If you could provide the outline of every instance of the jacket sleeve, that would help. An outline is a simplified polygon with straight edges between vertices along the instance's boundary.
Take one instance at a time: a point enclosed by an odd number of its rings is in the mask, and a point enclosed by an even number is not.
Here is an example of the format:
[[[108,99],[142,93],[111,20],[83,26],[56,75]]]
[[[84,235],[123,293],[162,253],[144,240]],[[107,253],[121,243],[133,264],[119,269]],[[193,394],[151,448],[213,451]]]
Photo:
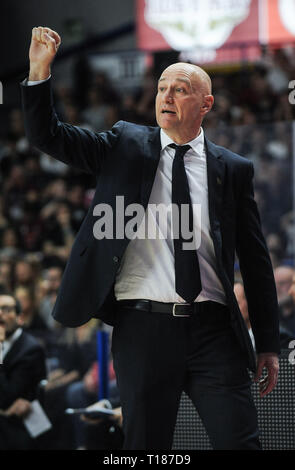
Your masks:
[[[61,122],[56,114],[54,107],[50,78],[42,83],[32,86],[28,86],[23,81],[21,84],[22,100],[25,126],[25,131],[29,142],[40,150],[61,161],[80,170],[97,175],[99,174],[104,159],[108,151],[113,148],[117,143],[121,134],[124,124],[122,121],[115,124],[111,131],[97,133],[75,126]]]
[[[238,208],[237,221],[237,234],[236,245],[248,306],[249,316],[255,340],[257,353],[266,352],[280,352],[279,333],[278,306],[277,297],[272,265],[264,237],[262,233],[260,218],[254,197],[253,182],[254,171],[253,164],[249,162],[244,168],[243,187]]]

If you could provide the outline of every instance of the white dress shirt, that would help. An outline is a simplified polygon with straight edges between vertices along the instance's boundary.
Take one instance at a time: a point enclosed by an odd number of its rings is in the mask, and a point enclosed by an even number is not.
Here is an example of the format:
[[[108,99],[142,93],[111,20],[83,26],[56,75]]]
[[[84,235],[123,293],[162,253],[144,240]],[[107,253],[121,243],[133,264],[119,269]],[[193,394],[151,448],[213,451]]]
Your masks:
[[[167,238],[132,238],[125,252],[116,278],[115,289],[116,300],[137,299],[147,299],[162,302],[181,303],[185,302],[175,291],[174,245],[171,235],[171,217],[165,221],[168,225]],[[189,185],[192,205],[201,205],[201,219],[194,216],[194,231],[201,234],[201,242],[197,251],[199,261],[202,285],[202,290],[195,301],[200,302],[210,300],[226,304],[225,293],[217,274],[216,262],[213,241],[210,234],[210,228],[208,203],[207,164],[203,128],[198,137],[187,143],[192,147],[184,156],[184,163]],[[161,226],[161,219],[156,219],[154,211],[149,206],[162,203],[168,206],[172,200],[172,167],[175,151],[168,146],[173,142],[161,128],[161,154],[148,206],[142,224],[154,224],[154,229],[158,229],[159,233],[163,233],[165,227]]]

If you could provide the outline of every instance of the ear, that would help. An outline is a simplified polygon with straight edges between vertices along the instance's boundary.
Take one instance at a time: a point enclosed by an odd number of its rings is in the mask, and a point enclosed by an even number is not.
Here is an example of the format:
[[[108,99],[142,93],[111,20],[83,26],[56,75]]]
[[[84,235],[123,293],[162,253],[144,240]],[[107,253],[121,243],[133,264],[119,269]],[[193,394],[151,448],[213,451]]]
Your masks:
[[[214,102],[214,97],[211,95],[206,95],[205,97],[204,95],[203,105],[201,109],[201,113],[203,116],[208,113],[212,109]]]

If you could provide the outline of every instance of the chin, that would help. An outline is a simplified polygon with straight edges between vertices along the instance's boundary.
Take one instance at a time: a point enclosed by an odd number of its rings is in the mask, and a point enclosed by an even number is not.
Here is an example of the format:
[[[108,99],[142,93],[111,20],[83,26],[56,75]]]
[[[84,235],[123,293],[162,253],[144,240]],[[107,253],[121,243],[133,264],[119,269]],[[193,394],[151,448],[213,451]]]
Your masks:
[[[167,130],[171,129],[175,127],[175,124],[166,120],[160,120],[159,123],[159,127],[160,127],[165,130],[165,129]]]

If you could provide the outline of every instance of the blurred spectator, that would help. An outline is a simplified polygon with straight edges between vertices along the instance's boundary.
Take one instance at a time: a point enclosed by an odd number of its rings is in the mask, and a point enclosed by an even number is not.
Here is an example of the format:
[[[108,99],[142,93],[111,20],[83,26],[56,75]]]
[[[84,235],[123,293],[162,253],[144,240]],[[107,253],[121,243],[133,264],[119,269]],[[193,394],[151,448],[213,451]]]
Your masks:
[[[8,293],[1,293],[0,298],[0,340],[3,346],[3,363],[0,367],[0,408],[3,412],[0,416],[0,432],[1,436],[0,445],[0,450],[29,449],[33,447],[33,443],[19,416],[15,413],[12,413],[10,407],[20,398],[30,401],[34,399],[38,396],[38,385],[41,379],[45,378],[46,374],[44,353],[38,341],[22,329],[23,323],[23,319],[20,306],[14,297]]]
[[[155,108],[154,110],[155,97],[157,90],[157,82],[151,69],[148,69],[144,75],[143,82],[141,90],[137,93],[136,98],[136,110],[137,122],[144,125],[156,125],[155,116]]]
[[[234,290],[237,300],[241,312],[247,327],[254,349],[255,351],[255,342],[253,333],[250,321],[248,310],[248,305],[244,289],[242,282],[238,281],[234,283]],[[287,349],[291,340],[295,338],[295,334],[287,328],[281,323],[279,327],[280,335],[280,345],[281,349]]]
[[[278,299],[280,310],[280,323],[286,328],[291,331],[295,337],[295,304],[292,297],[289,293],[292,286],[293,280],[295,274],[295,270],[289,266],[278,266],[274,271],[275,280],[276,284]]]
[[[88,412],[94,410],[98,407],[112,409],[116,414],[113,416],[107,417],[89,417],[89,415],[82,415],[80,419],[88,426],[85,426],[85,446],[86,450],[98,450],[117,449],[121,449],[123,444],[124,436],[122,428],[122,413],[120,405],[120,399],[115,381],[110,383],[110,395],[108,399],[103,399],[87,407]]]
[[[47,328],[45,323],[39,314],[36,305],[35,300],[34,293],[31,288],[19,286],[15,291],[15,296],[20,303],[22,310],[22,314],[23,328],[30,333],[38,338],[42,338],[43,334],[46,334]]]
[[[66,393],[66,401],[67,407],[74,408],[85,408],[94,402],[98,398],[99,384],[98,375],[99,371],[99,367],[96,361],[84,376],[82,381],[76,382],[69,386]],[[74,430],[74,448],[77,449],[86,447],[86,435],[85,424],[81,421],[79,416],[74,415],[72,419]],[[109,363],[110,396],[116,400],[118,396],[118,389],[116,384],[115,375],[112,362]]]
[[[83,220],[86,214],[86,210],[84,202],[84,187],[80,184],[73,184],[69,189],[67,193],[67,199],[70,205],[71,216],[73,224],[75,231],[78,231]]]
[[[42,250],[48,261],[52,260],[53,262],[57,258],[65,263],[69,255],[75,236],[75,232],[71,217],[70,207],[67,201],[56,202],[56,204],[52,207],[56,210],[46,219],[45,224],[46,228],[45,229],[44,240]]]
[[[7,227],[8,223],[8,221],[6,217],[5,218],[4,209],[4,202],[3,197],[4,196],[0,195],[0,233]]]
[[[56,322],[52,316],[52,312],[60,285],[62,277],[62,271],[61,267],[57,266],[53,266],[48,268],[44,276],[45,285],[43,283],[44,289],[43,294],[39,301],[39,307],[40,315],[43,320],[49,329],[54,329],[56,326]]]
[[[20,236],[17,230],[12,226],[7,226],[2,232],[0,238],[0,259],[14,259],[23,252],[20,248],[21,245]]]
[[[292,283],[290,288],[288,292],[289,295],[291,296],[295,306],[295,274],[292,279]]]
[[[284,251],[284,244],[285,240],[283,235],[279,233],[269,233],[269,234],[266,238],[266,242],[268,247],[272,263],[273,269],[274,269],[280,265],[283,259]]]
[[[2,287],[2,289],[10,292],[12,291],[13,281],[13,267],[12,262],[7,260],[8,261],[0,261],[0,284]]]
[[[75,390],[75,383],[85,384],[86,393],[90,394],[93,402],[97,395],[97,373],[95,364],[97,360],[97,342],[96,338],[97,324],[96,320],[91,321],[77,328],[62,328],[56,336],[56,347],[54,352],[54,356],[48,357],[47,362],[49,371],[48,376],[48,382],[45,388],[45,408],[50,419],[53,424],[54,432],[52,436],[51,448],[73,448],[74,436],[74,431],[71,421],[67,420],[64,411],[69,406],[68,401],[68,390],[72,383]]]
[[[31,288],[29,287],[33,286],[36,280],[36,274],[34,270],[32,262],[29,261],[25,259],[18,259],[15,265],[14,272],[14,287],[16,288],[20,286],[27,287]]]
[[[84,111],[83,111],[82,115],[86,122],[90,123],[91,127],[98,132],[107,129],[106,122],[107,118],[108,106],[104,102],[102,91],[101,89],[93,85],[88,92],[88,104]]]

